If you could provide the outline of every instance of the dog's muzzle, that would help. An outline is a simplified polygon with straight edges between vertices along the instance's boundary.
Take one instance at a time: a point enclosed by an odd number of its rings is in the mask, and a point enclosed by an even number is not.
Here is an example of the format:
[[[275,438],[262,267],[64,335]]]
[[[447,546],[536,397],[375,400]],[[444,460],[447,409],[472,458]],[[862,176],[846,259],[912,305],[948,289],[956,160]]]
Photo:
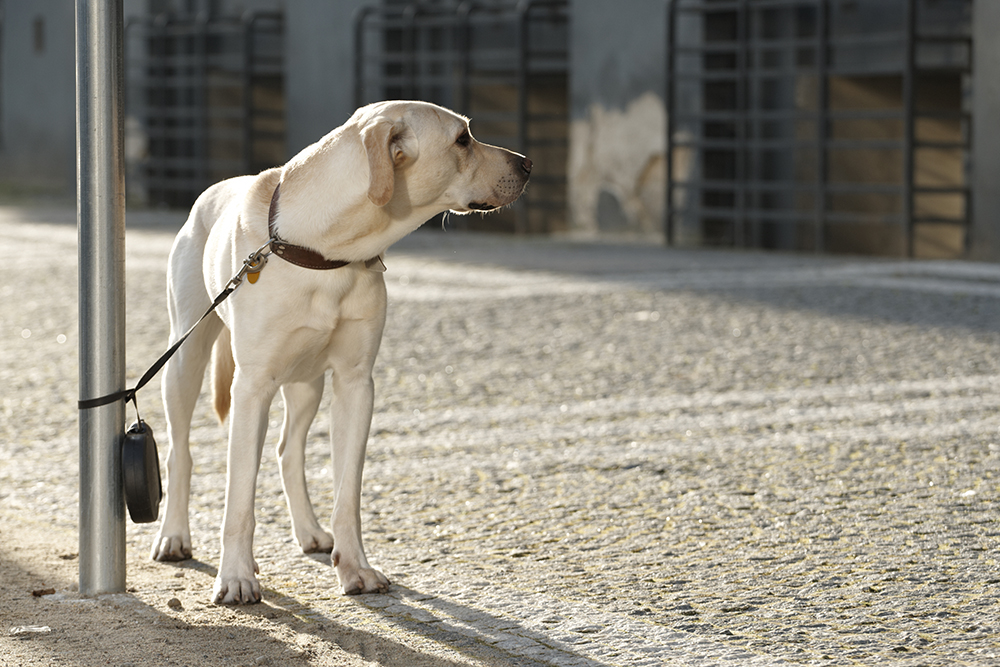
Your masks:
[[[497,193],[501,201],[496,204],[484,202],[471,202],[466,206],[470,211],[488,212],[509,204],[516,200],[523,193],[529,179],[533,165],[532,161],[526,157],[513,154],[514,159],[520,158],[512,177],[506,178],[502,181]]]

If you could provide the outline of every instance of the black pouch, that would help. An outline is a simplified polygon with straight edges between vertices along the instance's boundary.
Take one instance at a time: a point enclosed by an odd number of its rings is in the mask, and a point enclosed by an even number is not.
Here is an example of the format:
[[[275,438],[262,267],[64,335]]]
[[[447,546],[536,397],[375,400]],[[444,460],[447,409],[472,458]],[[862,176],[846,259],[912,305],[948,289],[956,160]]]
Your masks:
[[[125,435],[122,460],[125,498],[130,517],[134,523],[149,523],[157,520],[159,504],[162,498],[162,489],[156,444],[151,428],[141,419],[130,426]]]

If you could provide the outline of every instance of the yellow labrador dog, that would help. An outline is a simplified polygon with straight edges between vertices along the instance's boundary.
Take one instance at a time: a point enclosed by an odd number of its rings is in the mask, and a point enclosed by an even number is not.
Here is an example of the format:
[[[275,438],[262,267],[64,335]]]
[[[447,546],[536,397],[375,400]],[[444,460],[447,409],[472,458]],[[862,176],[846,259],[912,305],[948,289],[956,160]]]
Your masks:
[[[166,367],[162,386],[169,440],[165,513],[152,549],[152,558],[167,561],[192,557],[188,509],[192,463],[189,451],[189,430],[204,371],[211,356],[213,393],[220,420],[231,412],[221,560],[212,596],[217,603],[253,603],[262,599],[253,552],[255,490],[270,403],[280,389],[286,411],[278,445],[279,465],[296,541],[305,552],[329,551],[345,594],[387,591],[388,579],[368,563],[362,543],[360,505],[362,473],[373,407],[372,370],[382,335],[387,305],[381,256],[389,246],[440,212],[489,211],[512,203],[524,191],[532,166],[525,156],[475,141],[464,117],[430,103],[394,101],[364,106],[341,126],[279,168],[218,183],[200,196],[174,243],[168,267],[168,301],[172,340],[177,341],[202,315],[247,259],[260,249],[271,258],[191,334]],[[304,452],[307,431],[320,403],[326,371],[332,371],[332,454],[335,497],[331,536],[318,522],[305,487]]]

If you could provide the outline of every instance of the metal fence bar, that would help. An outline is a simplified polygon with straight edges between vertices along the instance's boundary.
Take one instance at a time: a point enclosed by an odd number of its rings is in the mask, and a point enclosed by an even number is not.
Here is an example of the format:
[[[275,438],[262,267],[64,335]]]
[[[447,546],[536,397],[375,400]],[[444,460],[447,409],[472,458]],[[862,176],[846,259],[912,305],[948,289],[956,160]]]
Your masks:
[[[210,185],[209,169],[207,161],[209,155],[208,144],[209,135],[207,126],[208,116],[208,75],[207,68],[209,61],[208,52],[208,18],[206,14],[201,14],[195,18],[194,51],[194,75],[197,81],[192,89],[193,99],[192,106],[196,114],[196,120],[191,135],[193,139],[193,159],[190,167],[197,179],[204,183],[203,187]]]
[[[677,114],[674,113],[676,92],[675,87],[676,54],[678,53],[676,42],[677,0],[668,0],[666,15],[666,50],[667,60],[666,64],[665,99],[666,116],[665,171],[664,232],[665,241],[668,246],[676,245],[674,214],[674,164],[675,130]]]
[[[531,5],[531,0],[520,0],[515,10],[516,16],[517,53],[516,62],[518,99],[517,114],[518,133],[516,150],[524,154],[528,154],[528,72],[529,32],[528,15]],[[515,232],[522,234],[528,232],[529,220],[526,202],[515,208]]]
[[[242,96],[241,121],[241,134],[243,171],[247,174],[253,173],[254,152],[253,147],[254,123],[253,76],[255,63],[254,42],[254,29],[256,18],[253,14],[248,14],[242,22],[242,37],[243,59],[241,71]]]
[[[815,217],[813,235],[814,252],[821,253],[825,248],[825,229],[827,218],[827,186],[829,179],[828,164],[829,120],[829,63],[830,15],[828,0],[821,0],[818,6],[817,44],[816,49],[816,66],[818,79],[816,129],[817,154],[815,167],[816,171],[815,188]]]
[[[971,71],[965,34],[922,34],[921,2],[906,0],[900,28],[865,34],[838,34],[833,27],[834,4],[824,0],[736,0],[707,2],[668,0],[666,80],[667,126],[665,232],[668,244],[677,242],[682,224],[697,224],[718,243],[760,245],[759,227],[767,222],[779,248],[788,241],[821,252],[827,249],[829,224],[865,219],[898,226],[906,255],[914,255],[919,223],[950,223],[969,229],[969,193],[965,181],[927,186],[918,181],[934,151],[969,151],[969,112],[959,108],[925,108],[925,75],[964,76]],[[831,107],[834,77],[896,76],[902,87],[895,108]],[[889,56],[881,70],[849,58],[856,49],[888,46],[903,59],[901,63]],[[903,173],[889,183],[859,167],[867,153],[895,163]],[[961,135],[955,138],[922,138],[918,121],[961,122]],[[899,138],[866,134],[847,124],[858,120],[897,123],[903,128]],[[872,215],[840,210],[861,205],[854,195],[876,195],[893,213]],[[812,217],[812,230],[791,232],[774,225],[809,211]],[[805,105],[785,99],[794,84],[816,87]],[[962,197],[963,213],[933,210],[949,204],[933,195]],[[845,165],[867,181],[845,183]],[[686,174],[678,171],[683,156],[690,155]]]
[[[903,202],[903,210],[902,221],[904,226],[905,244],[905,253],[907,257],[914,257],[914,228],[913,221],[915,158],[914,152],[916,92],[916,49],[917,5],[916,0],[907,0],[905,23],[907,36],[905,47],[905,60],[903,76],[904,131],[903,174],[902,190]]]
[[[283,75],[283,16],[281,12],[249,11],[240,17],[211,19],[163,16],[156,19],[129,22],[129,112],[142,121],[142,130],[149,145],[148,155],[138,160],[132,173],[148,193],[149,203],[188,207],[206,187],[223,178],[260,171],[283,160],[274,147],[284,138],[284,106],[273,102],[282,95],[279,84]]]
[[[354,106],[359,107],[364,104],[365,92],[365,64],[368,60],[364,51],[365,41],[364,35],[370,16],[376,16],[376,8],[369,6],[363,6],[355,11],[353,18],[354,74]]]
[[[567,124],[567,113],[536,107],[552,103],[544,95],[547,77],[567,76],[568,50],[558,35],[565,32],[569,14],[565,0],[521,0],[498,3],[467,0],[452,7],[440,7],[423,3],[394,4],[364,7],[354,14],[355,101],[358,106],[384,99],[406,97],[438,103],[475,118],[477,139],[514,148],[537,159],[532,181],[534,185],[506,214],[516,232],[538,231],[558,216],[531,216],[532,212],[565,210],[565,174],[544,174],[546,168],[558,172],[559,151],[569,146],[560,129],[554,136],[544,124]],[[463,217],[451,224],[467,226],[469,218]]]
[[[758,220],[750,217],[751,209],[749,181],[756,171],[755,156],[749,144],[750,137],[757,130],[751,126],[757,122],[754,112],[757,105],[753,97],[756,92],[748,78],[751,67],[748,61],[753,35],[748,0],[740,0],[736,12],[737,16],[736,29],[739,47],[736,52],[736,108],[742,117],[737,123],[736,136],[741,145],[735,150],[736,176],[734,187],[738,214],[732,230],[733,242],[736,247],[747,246],[748,230],[752,245],[756,246],[760,227]]]
[[[123,15],[122,0],[76,0],[79,275],[79,397],[92,398],[123,390],[125,381],[124,234],[124,104]],[[80,482],[79,587],[83,596],[125,591],[125,512],[121,452],[124,435],[124,403],[120,401],[105,406],[79,411]]]

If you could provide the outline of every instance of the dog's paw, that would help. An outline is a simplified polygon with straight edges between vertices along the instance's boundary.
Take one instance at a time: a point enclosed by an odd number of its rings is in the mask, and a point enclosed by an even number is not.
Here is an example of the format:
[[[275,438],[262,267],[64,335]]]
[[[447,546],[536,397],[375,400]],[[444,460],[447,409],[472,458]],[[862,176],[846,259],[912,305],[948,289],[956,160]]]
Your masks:
[[[338,577],[340,581],[345,595],[354,595],[370,593],[387,593],[390,583],[383,573],[373,568],[356,568],[348,571],[347,567],[343,570],[338,566]]]
[[[192,551],[190,537],[174,536],[170,536],[158,534],[154,541],[151,551],[151,559],[158,561],[165,562],[186,560],[192,558]]]
[[[213,603],[226,605],[255,604],[260,602],[262,598],[260,586],[255,576],[251,575],[247,578],[230,578],[224,579],[221,575],[216,578],[213,590]]]
[[[332,553],[334,545],[334,537],[320,528],[315,529],[315,530],[296,535],[296,540],[304,554],[321,553]]]

